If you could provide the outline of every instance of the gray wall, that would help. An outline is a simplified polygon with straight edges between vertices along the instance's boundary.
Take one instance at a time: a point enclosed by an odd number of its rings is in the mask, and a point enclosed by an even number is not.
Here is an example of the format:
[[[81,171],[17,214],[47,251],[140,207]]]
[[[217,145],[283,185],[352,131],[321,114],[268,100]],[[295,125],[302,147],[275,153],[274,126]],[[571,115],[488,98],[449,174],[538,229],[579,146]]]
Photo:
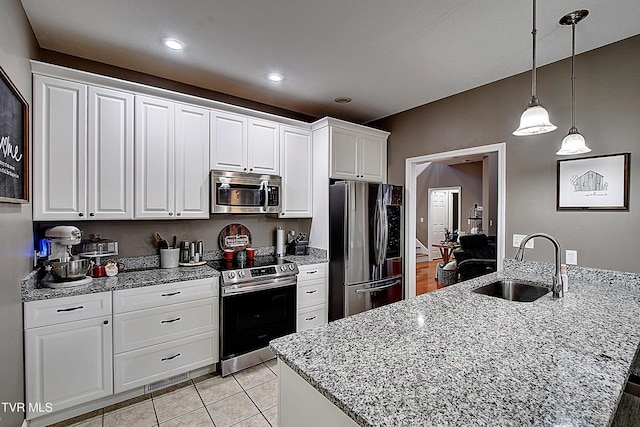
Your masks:
[[[506,243],[506,257],[514,257],[515,249],[510,246],[512,233],[547,232],[557,237],[563,249],[577,249],[578,265],[640,273],[640,265],[637,260],[640,249],[640,201],[635,184],[640,174],[640,155],[639,144],[640,126],[638,102],[640,96],[640,35],[576,56],[576,124],[592,149],[591,155],[631,152],[630,176],[631,182],[630,208],[628,212],[556,212],[556,161],[562,157],[554,155],[571,124],[571,58],[538,68],[538,97],[559,129],[554,132],[531,137],[515,137],[510,133],[517,127],[520,116],[530,97],[530,72],[515,76],[380,120],[371,125],[390,132],[388,162],[389,183],[404,184],[405,158],[501,142],[506,142]],[[525,254],[527,259],[549,261],[553,260],[552,247],[548,242],[541,241]]]
[[[179,241],[186,240],[192,241],[199,240],[204,240],[205,250],[219,250],[218,240],[220,232],[225,226],[231,223],[239,223],[244,225],[248,228],[252,235],[254,247],[275,246],[275,228],[281,226],[287,233],[291,230],[309,235],[311,219],[280,219],[264,215],[212,215],[212,219],[206,220],[128,221],[100,221],[70,222],[66,224],[77,226],[87,238],[90,234],[100,233],[102,238],[118,241],[119,255],[128,256],[155,255],[157,250],[153,243],[153,235],[157,232],[161,234],[163,238],[170,240],[175,235]],[[53,223],[41,222],[35,225],[35,236],[43,236],[46,228],[56,225],[61,225],[66,223],[58,222]]]
[[[0,402],[24,402],[23,373],[23,346],[22,331],[23,327],[20,285],[22,278],[32,270],[31,204],[16,204],[0,203],[0,271],[2,276],[0,286]],[[2,1],[0,17],[0,65],[29,104],[31,99],[31,77],[29,59],[37,53],[34,37],[19,0]],[[24,413],[14,413],[0,409],[0,426],[20,426],[24,418]]]
[[[469,211],[475,203],[482,204],[482,171],[482,162],[472,162],[470,163],[449,166],[444,164],[432,163],[417,177],[417,187],[416,202],[417,206],[416,225],[416,237],[426,246],[428,242],[428,232],[429,188],[461,187],[460,216],[461,231],[468,232],[469,228],[466,221]],[[420,223],[420,217],[424,217],[424,222]]]

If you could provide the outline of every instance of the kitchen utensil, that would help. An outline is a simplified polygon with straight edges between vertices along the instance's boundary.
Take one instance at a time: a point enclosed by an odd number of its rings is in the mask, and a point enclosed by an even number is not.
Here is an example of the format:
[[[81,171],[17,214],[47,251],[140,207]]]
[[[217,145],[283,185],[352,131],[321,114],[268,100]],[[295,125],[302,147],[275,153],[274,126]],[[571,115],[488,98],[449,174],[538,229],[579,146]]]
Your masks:
[[[219,237],[219,243],[220,249],[232,249],[236,251],[245,249],[252,245],[252,238],[251,233],[247,227],[241,224],[235,223],[225,226],[221,231]]]
[[[170,247],[174,248],[177,248],[177,236],[174,235],[173,238],[172,242],[172,246]]]
[[[171,249],[160,249],[160,264],[161,268],[174,268],[178,267],[179,263],[179,258],[180,250],[179,248]]]
[[[91,266],[89,259],[80,259],[76,260],[50,262],[49,265],[51,267],[50,272],[53,277],[59,280],[77,280],[85,278]]]

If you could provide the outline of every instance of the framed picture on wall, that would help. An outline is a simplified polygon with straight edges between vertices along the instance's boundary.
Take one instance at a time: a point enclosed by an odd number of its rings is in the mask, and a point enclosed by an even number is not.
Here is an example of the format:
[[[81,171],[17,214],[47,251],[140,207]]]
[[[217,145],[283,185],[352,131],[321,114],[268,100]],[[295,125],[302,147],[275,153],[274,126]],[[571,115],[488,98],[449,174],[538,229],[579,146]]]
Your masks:
[[[28,167],[29,163],[28,148],[28,104],[17,89],[12,83],[0,66],[0,202],[19,203],[29,203],[29,172]]]
[[[629,210],[629,165],[630,153],[615,154],[557,161],[557,210]]]

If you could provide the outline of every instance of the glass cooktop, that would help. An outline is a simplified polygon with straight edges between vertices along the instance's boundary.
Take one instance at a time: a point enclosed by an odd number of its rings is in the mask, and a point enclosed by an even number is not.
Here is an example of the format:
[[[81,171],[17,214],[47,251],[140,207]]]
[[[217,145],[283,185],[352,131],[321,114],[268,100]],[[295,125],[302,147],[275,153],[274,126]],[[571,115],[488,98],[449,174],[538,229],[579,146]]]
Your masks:
[[[249,258],[242,262],[235,259],[233,260],[226,260],[220,259],[207,262],[207,265],[219,271],[224,271],[245,269],[258,267],[275,266],[286,264],[290,264],[291,262],[275,256],[258,256],[252,259]]]

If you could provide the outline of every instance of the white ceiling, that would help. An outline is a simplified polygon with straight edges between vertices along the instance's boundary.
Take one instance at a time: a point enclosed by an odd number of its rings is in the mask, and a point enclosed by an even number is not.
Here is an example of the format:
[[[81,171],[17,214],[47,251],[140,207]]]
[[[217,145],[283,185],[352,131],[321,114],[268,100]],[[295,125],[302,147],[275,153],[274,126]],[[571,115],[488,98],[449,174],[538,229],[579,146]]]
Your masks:
[[[287,109],[315,117],[330,116],[363,123],[399,112],[526,71],[531,67],[532,2],[528,0],[170,0],[21,0],[39,44],[43,48],[162,77]],[[537,64],[544,65],[571,56],[571,29],[557,23],[562,16],[577,9],[588,9],[591,13],[576,28],[577,52],[581,53],[640,33],[640,0],[537,0]],[[170,51],[160,44],[163,37],[174,37],[185,43],[185,49],[180,52]],[[266,74],[274,71],[284,74],[287,79],[277,84],[267,81]],[[333,99],[342,96],[353,98],[350,104],[336,104]],[[529,95],[522,99],[524,109]]]

